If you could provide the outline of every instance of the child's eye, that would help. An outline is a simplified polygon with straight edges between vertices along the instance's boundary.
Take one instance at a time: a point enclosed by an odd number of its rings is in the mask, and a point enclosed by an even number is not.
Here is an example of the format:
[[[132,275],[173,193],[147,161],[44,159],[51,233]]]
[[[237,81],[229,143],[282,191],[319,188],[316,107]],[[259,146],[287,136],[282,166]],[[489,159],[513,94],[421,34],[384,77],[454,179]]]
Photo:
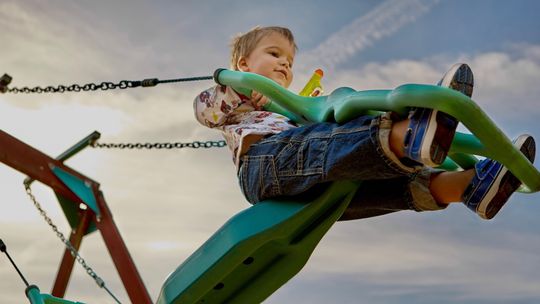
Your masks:
[[[275,57],[279,57],[279,54],[278,53],[274,51],[270,51],[269,53],[271,53],[269,54]]]

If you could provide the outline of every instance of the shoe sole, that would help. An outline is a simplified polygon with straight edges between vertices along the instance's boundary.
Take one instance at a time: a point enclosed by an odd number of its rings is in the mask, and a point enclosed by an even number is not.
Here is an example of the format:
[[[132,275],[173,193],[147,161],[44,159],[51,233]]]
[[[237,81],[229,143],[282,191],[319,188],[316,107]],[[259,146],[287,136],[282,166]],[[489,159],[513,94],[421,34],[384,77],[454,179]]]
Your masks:
[[[473,73],[471,69],[467,64],[461,63],[457,63],[452,66],[439,82],[437,85],[444,87],[450,88],[454,90],[458,91],[469,97],[472,97],[474,85],[474,80]]]
[[[422,162],[427,165],[433,167],[441,165],[444,161],[451,146],[456,130],[458,123],[457,119],[445,113],[433,110],[430,119],[430,125],[435,125],[436,127],[428,129],[424,140],[428,140],[433,143],[430,146],[426,145],[422,145],[422,150],[420,154]],[[474,80],[472,71],[468,65],[463,63],[457,63],[452,66],[445,74],[437,85],[453,89],[462,93],[471,98],[474,85]]]
[[[490,189],[486,195],[481,201],[485,202],[477,207],[477,214],[481,217],[489,220],[496,216],[508,200],[511,194],[512,194],[521,186],[521,181],[508,170],[505,166],[502,165]],[[528,135],[523,135],[518,138],[514,144],[516,147],[520,147],[520,152],[525,155],[530,162],[534,162],[536,148],[534,138]]]
[[[438,166],[443,163],[451,146],[456,130],[459,121],[447,114],[434,109],[430,116],[429,127],[424,138],[424,142],[431,142],[431,145],[422,145],[422,149],[420,154],[422,162],[426,165],[433,167]]]

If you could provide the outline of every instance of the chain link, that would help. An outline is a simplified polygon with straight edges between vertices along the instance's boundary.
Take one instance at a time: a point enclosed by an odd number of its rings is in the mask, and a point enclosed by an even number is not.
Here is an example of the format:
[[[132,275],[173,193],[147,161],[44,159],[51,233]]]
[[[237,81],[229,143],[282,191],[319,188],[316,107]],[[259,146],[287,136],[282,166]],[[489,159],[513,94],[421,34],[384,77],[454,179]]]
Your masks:
[[[135,81],[123,80],[115,84],[112,82],[90,83],[82,85],[76,84],[69,86],[59,85],[56,87],[52,86],[42,87],[37,86],[32,88],[27,87],[17,88],[18,87],[11,88],[7,88],[7,83],[8,85],[12,78],[7,75],[10,78],[2,84],[0,86],[3,90],[0,92],[15,93],[13,94],[24,93],[28,94],[31,93],[59,93],[70,92],[93,91],[101,90],[103,91],[115,89],[123,89],[141,87],[152,87],[158,84],[163,83],[184,82],[193,81],[210,80],[214,78],[211,76],[181,78],[165,80],[160,80],[156,78],[151,78],[140,81]]]
[[[50,86],[43,88],[38,86],[31,88],[27,87],[17,88],[10,88],[6,91],[9,93],[50,93],[78,92],[85,91],[91,91],[117,89],[117,88],[122,89],[137,87],[141,85],[141,81],[131,81],[123,80],[116,84],[109,82],[103,82],[100,84],[90,83],[83,85],[74,84],[69,86],[60,85],[56,87]]]
[[[120,149],[174,149],[191,148],[195,149],[202,148],[206,148],[206,149],[215,147],[219,148],[227,146],[224,140],[218,141],[203,141],[205,142],[197,141],[184,143],[180,142],[170,143],[171,142],[165,143],[100,143],[96,142],[91,145],[95,148]]]
[[[117,303],[121,303],[116,297],[106,286],[104,281],[86,262],[81,256],[75,247],[71,243],[57,227],[52,220],[47,214],[35,197],[32,192],[30,185],[25,183],[25,189],[27,194],[40,214],[45,220],[50,227],[51,227],[53,231],[71,253],[71,254],[76,260],[85,270],[88,275],[93,278],[97,285],[101,288],[105,289],[109,294]]]

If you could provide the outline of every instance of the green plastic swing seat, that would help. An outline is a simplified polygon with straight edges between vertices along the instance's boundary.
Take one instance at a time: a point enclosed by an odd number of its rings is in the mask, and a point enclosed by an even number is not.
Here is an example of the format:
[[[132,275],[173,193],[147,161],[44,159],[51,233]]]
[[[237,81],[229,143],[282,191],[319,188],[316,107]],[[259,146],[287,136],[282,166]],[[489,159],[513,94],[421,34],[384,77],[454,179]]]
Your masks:
[[[324,193],[311,200],[307,197],[303,200],[272,200],[261,202],[235,215],[168,277],[161,291],[158,303],[260,303],[297,273],[304,265],[322,237],[345,210],[356,190],[358,184],[344,181],[332,183]]]
[[[168,277],[161,290],[158,303],[260,303],[301,270],[321,238],[346,209],[360,182],[341,181],[332,183],[321,195],[314,197],[307,196],[261,202],[241,212],[232,218]],[[231,86],[245,94],[255,90],[271,98],[272,102],[267,106],[267,110],[282,114],[299,123],[329,121],[344,122],[360,115],[374,114],[391,110],[400,114],[406,113],[409,107],[434,108],[450,114],[462,122],[475,135],[456,133],[449,156],[442,167],[449,170],[472,167],[477,160],[473,155],[486,156],[500,161],[523,182],[520,192],[535,192],[540,190],[540,174],[472,100],[464,95],[449,89],[430,85],[405,85],[392,90],[358,91],[348,88],[340,88],[328,96],[314,97],[302,97],[290,92],[267,78],[254,74],[220,69],[213,75],[217,83]]]

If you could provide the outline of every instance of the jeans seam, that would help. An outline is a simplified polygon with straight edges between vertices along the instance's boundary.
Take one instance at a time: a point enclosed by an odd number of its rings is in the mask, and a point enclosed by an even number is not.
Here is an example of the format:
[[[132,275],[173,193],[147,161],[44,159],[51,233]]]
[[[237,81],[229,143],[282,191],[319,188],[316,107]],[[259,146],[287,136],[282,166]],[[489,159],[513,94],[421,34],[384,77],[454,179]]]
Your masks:
[[[262,155],[252,156],[244,155],[242,160],[242,164],[240,172],[241,176],[239,177],[243,179],[242,185],[243,183],[245,187],[247,177],[246,175],[249,170],[250,166],[254,163],[258,166],[259,172],[264,172],[264,168],[265,160],[269,160],[269,165],[271,165],[271,177],[272,181],[271,192],[273,196],[281,195],[281,186],[280,186],[275,163],[275,159],[273,155]],[[258,179],[259,189],[265,189],[265,175],[261,174]],[[247,195],[248,201],[256,201],[256,197],[251,197],[253,196],[249,194]],[[247,193],[253,193],[250,191],[248,191]],[[244,192],[244,189],[241,190]]]
[[[303,140],[300,144],[299,150],[297,155],[298,155],[297,163],[296,174],[299,174],[304,171],[302,169],[303,167],[303,161],[304,159],[303,154],[303,150],[305,146],[306,142],[310,139]]]
[[[332,134],[331,132],[330,138],[332,138],[336,136],[337,135],[350,134],[365,131],[370,129],[370,126],[360,126],[360,127],[344,130],[333,130]],[[328,138],[327,136],[326,138]]]
[[[412,195],[412,191],[411,184],[418,175],[418,173],[416,172],[410,175],[408,186],[408,191],[404,191],[404,199],[411,210],[413,210],[417,212],[421,212],[422,211],[415,203],[414,196]]]
[[[277,170],[275,162],[275,158],[272,156],[270,157],[272,168],[272,172],[273,184],[272,189],[273,195],[281,195],[281,189],[277,175]]]

